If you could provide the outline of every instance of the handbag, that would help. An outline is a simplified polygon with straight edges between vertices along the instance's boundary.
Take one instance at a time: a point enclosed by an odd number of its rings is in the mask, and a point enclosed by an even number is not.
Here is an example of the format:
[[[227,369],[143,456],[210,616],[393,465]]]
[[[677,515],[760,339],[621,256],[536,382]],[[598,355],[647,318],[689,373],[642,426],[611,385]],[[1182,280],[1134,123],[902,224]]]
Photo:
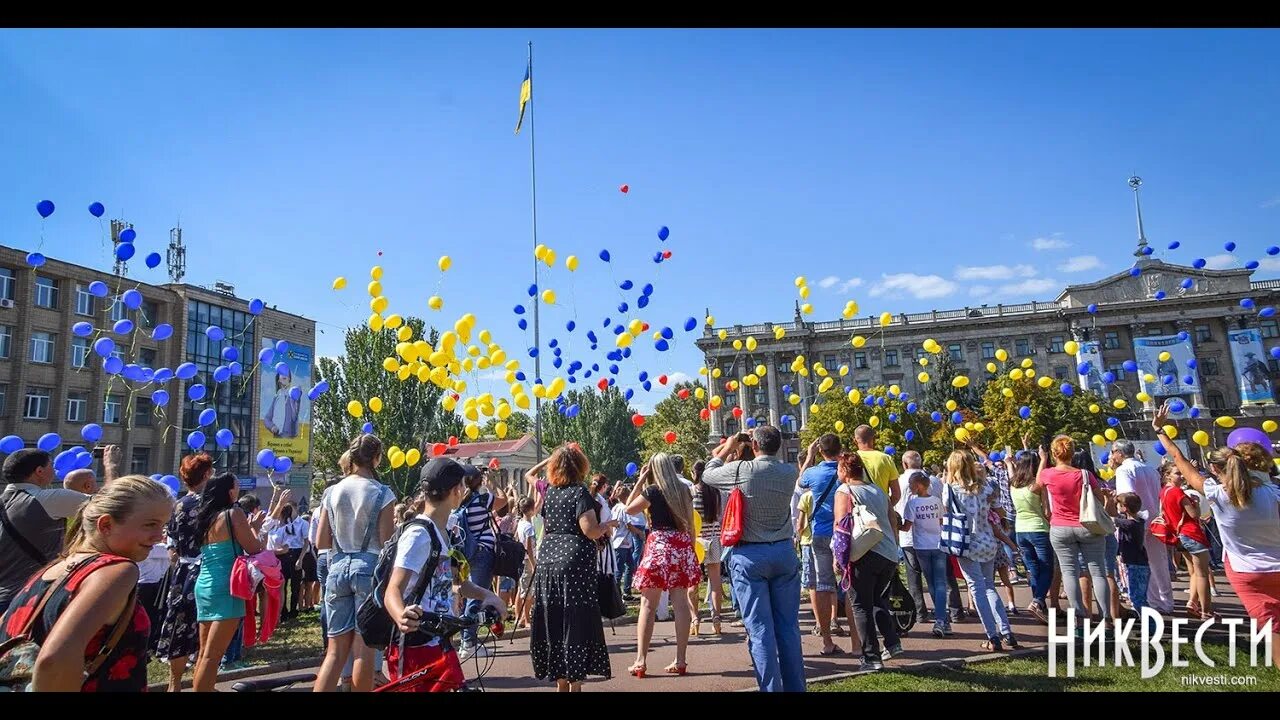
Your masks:
[[[608,571],[600,570],[597,577],[598,595],[602,619],[613,620],[626,615],[626,606],[616,578],[616,560],[611,549],[606,549],[601,553]]]
[[[494,559],[492,571],[494,576],[518,579],[525,564],[526,549],[512,534],[500,532],[495,522],[490,516],[490,522],[492,526],[495,539]]]
[[[19,633],[0,644],[0,686],[4,691],[19,692],[31,692],[35,666],[41,647],[34,639],[32,631],[36,621],[41,618],[48,601],[57,590],[62,587],[85,565],[98,557],[94,555],[79,562],[60,579],[47,588]],[[135,613],[137,591],[136,586],[129,595],[125,608],[108,633],[102,646],[93,660],[85,664],[84,671],[87,678],[98,671],[116,648],[132,621]],[[52,566],[51,562],[39,571],[40,576]]]
[[[1182,520],[1180,516],[1178,524],[1170,524],[1163,514],[1163,495],[1169,489],[1166,487],[1161,491],[1160,498],[1160,511],[1155,519],[1151,520],[1149,524],[1149,532],[1154,536],[1163,544],[1169,546],[1176,546],[1179,542],[1179,537],[1178,528],[1181,524]]]
[[[972,535],[968,516],[956,502],[954,491],[949,482],[945,487],[947,511],[943,516],[941,526],[940,548],[944,553],[957,557],[961,557],[965,555],[968,549]]]
[[[735,486],[731,491],[725,505],[721,520],[721,546],[726,547],[735,547],[741,540],[744,532],[745,518],[745,495],[738,486],[740,482],[739,478],[743,461],[739,461],[738,465],[735,471]]]
[[[848,494],[852,504],[850,510],[842,517],[833,530],[832,548],[835,561],[843,570],[841,584],[847,592],[851,579],[851,566],[859,560],[884,539],[884,533],[875,515],[858,500],[856,494],[850,490]]]
[[[1102,503],[1095,498],[1089,487],[1087,470],[1081,470],[1081,478],[1082,484],[1079,514],[1080,524],[1093,535],[1100,536],[1115,533],[1114,521],[1106,513]]]

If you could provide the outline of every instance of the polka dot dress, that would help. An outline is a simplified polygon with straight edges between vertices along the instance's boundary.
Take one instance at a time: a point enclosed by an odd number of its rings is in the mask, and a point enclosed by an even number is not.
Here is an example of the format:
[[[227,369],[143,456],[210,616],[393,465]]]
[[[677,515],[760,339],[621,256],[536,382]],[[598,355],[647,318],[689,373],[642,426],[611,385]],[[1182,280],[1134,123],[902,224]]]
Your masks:
[[[574,683],[590,676],[612,677],[598,596],[597,548],[581,531],[577,520],[583,513],[596,511],[596,503],[583,485],[549,488],[542,510],[546,530],[538,554],[534,582],[531,651],[534,674],[539,679],[566,679]]]

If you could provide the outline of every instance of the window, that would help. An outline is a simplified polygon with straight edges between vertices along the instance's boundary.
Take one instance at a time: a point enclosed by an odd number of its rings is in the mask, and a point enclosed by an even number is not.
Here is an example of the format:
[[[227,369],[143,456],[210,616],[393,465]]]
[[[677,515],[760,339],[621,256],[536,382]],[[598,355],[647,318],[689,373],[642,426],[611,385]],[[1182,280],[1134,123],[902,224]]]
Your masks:
[[[0,299],[10,300],[11,301],[15,299],[15,278],[14,271],[8,268],[0,268]]]
[[[1280,329],[1276,320],[1268,320],[1261,323],[1260,326],[1261,334],[1263,338],[1275,338],[1280,336]]]
[[[110,355],[119,359],[122,361],[125,361],[125,350],[121,347],[117,346],[111,351]]]
[[[3,414],[7,409],[7,396],[8,384],[0,384],[0,414]]]
[[[144,348],[139,351],[139,364],[144,367],[154,368],[156,360],[156,352],[154,349]]]
[[[134,400],[136,404],[134,418],[134,426],[148,427],[152,425],[153,404],[149,398],[143,397],[138,397]]]
[[[1068,372],[1066,367],[1055,367],[1053,371],[1056,379],[1061,380],[1066,380]]]
[[[899,366],[898,351],[896,350],[886,350],[884,358],[884,367],[895,367]]]
[[[794,415],[788,414],[785,420],[781,422],[781,429],[787,432],[791,432],[792,433],[797,432],[797,428],[798,422]]]
[[[1015,340],[1015,355],[1019,357],[1024,357],[1031,354],[1030,347],[1030,340],[1023,338]]]
[[[88,360],[91,346],[88,338],[83,338],[77,337],[72,339],[71,358],[71,367],[78,369],[82,369],[88,366]]]
[[[867,354],[864,352],[854,352],[854,367],[857,369],[867,369],[868,367]]]
[[[1202,371],[1205,376],[1214,376],[1218,375],[1218,359],[1213,357],[1203,358],[1200,364]]]
[[[244,332],[254,318],[246,312],[197,301],[190,301],[186,304],[187,350],[185,360],[194,363],[203,377],[208,377],[223,362],[220,355],[223,346],[235,346],[241,358],[256,358],[259,350],[254,344],[255,340],[253,331]],[[250,447],[256,420],[253,410],[253,383],[233,383],[218,390],[217,409],[220,425],[231,430],[236,440],[226,452],[226,469],[241,476],[253,475],[253,459],[258,449]],[[198,415],[205,405],[198,405],[183,397],[182,402],[182,427],[198,427]],[[203,330],[211,325],[217,325],[226,332],[227,338],[223,343],[209,343]],[[724,403],[726,411],[738,403],[726,397]],[[166,316],[166,320],[173,322],[183,320],[182,316]]]
[[[738,396],[736,392],[727,392],[723,397],[723,407],[730,409],[738,405]]]
[[[1126,374],[1121,363],[1117,363],[1107,367],[1108,371],[1114,374],[1117,380],[1121,380],[1125,379]]]
[[[1107,331],[1104,335],[1104,349],[1113,350],[1120,348],[1120,341],[1118,332],[1114,331]]]
[[[856,386],[859,391],[864,393],[869,390],[869,381],[863,380],[857,382]]]
[[[33,332],[31,339],[31,362],[36,363],[48,364],[53,362],[54,352],[54,335],[44,332]]]
[[[119,424],[121,420],[122,406],[122,398],[118,395],[108,395],[104,405],[104,409],[103,422],[109,424]]]
[[[1064,337],[1060,336],[1053,336],[1050,341],[1049,351],[1052,353],[1062,353],[1064,350]]]
[[[1213,391],[1208,394],[1208,403],[1210,408],[1214,410],[1220,410],[1225,409],[1225,404],[1224,397],[1221,392]]]
[[[724,435],[731,437],[739,431],[739,424],[736,418],[729,416],[724,421]]]
[[[984,342],[981,346],[981,357],[985,360],[990,360],[995,358],[995,344],[990,342]]]
[[[1158,327],[1148,328],[1147,333],[1148,336],[1159,336],[1164,334],[1162,329]]]
[[[134,447],[132,451],[131,462],[131,473],[139,475],[146,475],[150,469],[150,448],[146,447]]]
[[[110,311],[110,318],[113,323],[127,318],[127,307],[118,299],[114,299]]]
[[[24,412],[24,419],[33,420],[48,420],[52,393],[51,388],[32,387],[27,390]]]
[[[145,328],[154,328],[158,323],[159,308],[157,303],[150,301],[145,301],[141,308],[141,316],[139,319],[138,325]]]
[[[0,326],[0,358],[10,358],[10,350],[12,335],[12,328],[9,326]]]
[[[66,409],[66,421],[70,423],[86,423],[87,399],[83,393],[73,393],[68,395]]]
[[[962,346],[959,344],[950,344],[948,347],[948,352],[952,360],[962,362],[963,360],[963,355]]]
[[[57,299],[58,290],[56,281],[50,278],[37,276],[36,281],[36,288],[35,301],[37,306],[55,310],[57,306]]]
[[[838,359],[836,354],[824,354],[822,360],[823,366],[829,370],[834,369],[838,367]]]
[[[93,316],[94,312],[94,297],[88,290],[86,286],[78,284],[76,286],[76,305],[75,310],[76,314],[84,316]]]
[[[1212,336],[1210,326],[1206,325],[1196,325],[1194,329],[1195,333],[1195,339],[1197,343],[1209,342],[1212,341]],[[1275,335],[1267,336],[1264,330],[1264,337],[1271,337]],[[1275,322],[1271,321],[1271,324],[1274,329]]]

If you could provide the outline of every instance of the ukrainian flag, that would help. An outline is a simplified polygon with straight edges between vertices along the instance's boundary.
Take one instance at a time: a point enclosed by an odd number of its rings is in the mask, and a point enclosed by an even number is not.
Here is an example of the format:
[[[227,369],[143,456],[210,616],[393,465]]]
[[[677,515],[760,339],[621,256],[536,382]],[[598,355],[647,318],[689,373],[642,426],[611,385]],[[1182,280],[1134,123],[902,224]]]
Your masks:
[[[517,125],[514,132],[518,135],[520,131],[526,107],[531,98],[531,70],[527,67],[525,75],[520,88],[519,107],[519,115]]]

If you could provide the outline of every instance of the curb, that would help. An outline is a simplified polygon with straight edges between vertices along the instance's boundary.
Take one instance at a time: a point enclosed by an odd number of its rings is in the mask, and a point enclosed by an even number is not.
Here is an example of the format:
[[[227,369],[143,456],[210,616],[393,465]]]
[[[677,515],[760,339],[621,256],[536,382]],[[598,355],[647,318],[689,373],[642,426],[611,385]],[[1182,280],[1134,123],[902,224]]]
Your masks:
[[[1010,652],[990,653],[981,655],[925,661],[892,669],[897,670],[913,670],[934,667],[962,667],[966,665],[984,663],[1043,654],[1048,649],[1048,645],[1038,645],[1018,649]],[[812,678],[806,678],[806,686],[810,684],[833,681],[874,674],[881,671],[859,671],[845,671]],[[759,688],[746,688],[735,692],[759,692]]]

